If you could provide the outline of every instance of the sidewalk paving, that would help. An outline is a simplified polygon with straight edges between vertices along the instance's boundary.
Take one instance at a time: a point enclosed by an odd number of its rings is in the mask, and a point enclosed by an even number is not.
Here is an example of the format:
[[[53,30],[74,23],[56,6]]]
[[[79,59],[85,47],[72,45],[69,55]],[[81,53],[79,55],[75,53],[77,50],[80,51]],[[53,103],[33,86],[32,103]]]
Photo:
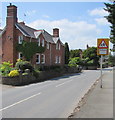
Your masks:
[[[74,112],[72,116],[72,118],[113,118],[113,71],[107,71],[109,72],[105,72],[102,79],[103,79],[103,88],[100,88],[100,79],[99,81],[93,90],[90,91],[90,92],[85,99],[85,101],[83,101],[83,105],[82,105],[79,107],[80,109]]]

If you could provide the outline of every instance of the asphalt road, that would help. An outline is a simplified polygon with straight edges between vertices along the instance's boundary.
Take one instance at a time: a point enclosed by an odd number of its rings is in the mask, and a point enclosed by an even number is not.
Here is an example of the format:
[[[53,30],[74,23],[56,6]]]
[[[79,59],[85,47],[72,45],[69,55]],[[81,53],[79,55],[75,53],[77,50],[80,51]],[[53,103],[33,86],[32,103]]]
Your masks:
[[[0,113],[2,113],[2,118],[67,118],[73,111],[73,110],[82,96],[87,92],[90,87],[100,76],[100,71],[98,70],[91,70],[93,71],[88,70],[86,71],[81,72],[83,73],[72,74],[74,75],[69,75],[53,79],[43,82],[29,85],[20,87],[15,87],[3,86],[2,89],[2,108],[0,108]]]

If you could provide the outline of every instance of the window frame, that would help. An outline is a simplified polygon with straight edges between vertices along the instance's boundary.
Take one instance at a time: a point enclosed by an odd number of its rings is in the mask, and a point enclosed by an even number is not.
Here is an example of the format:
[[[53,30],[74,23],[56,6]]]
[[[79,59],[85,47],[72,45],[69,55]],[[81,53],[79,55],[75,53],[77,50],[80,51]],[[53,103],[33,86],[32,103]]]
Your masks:
[[[23,35],[19,35],[18,38],[18,44],[22,44],[23,40]]]
[[[21,59],[21,61],[23,57],[22,52],[19,52],[18,55],[18,59]]]
[[[41,44],[42,42],[42,47],[46,46],[45,45],[45,40],[43,38],[42,40]]]
[[[41,54],[41,63],[44,64],[45,64],[45,54]],[[42,57],[43,55],[43,59]]]
[[[37,40],[38,43],[38,46],[40,46],[40,38],[38,38],[38,42]]]
[[[36,64],[40,64],[40,54],[37,53],[36,56]],[[38,59],[39,62],[37,62]],[[38,56],[38,57],[37,58],[37,56]]]
[[[47,49],[50,49],[50,45],[48,41],[47,44]]]
[[[61,46],[60,43],[56,43],[56,50],[60,50]]]
[[[56,56],[55,58],[55,62],[56,64],[60,64],[61,62],[61,56]]]

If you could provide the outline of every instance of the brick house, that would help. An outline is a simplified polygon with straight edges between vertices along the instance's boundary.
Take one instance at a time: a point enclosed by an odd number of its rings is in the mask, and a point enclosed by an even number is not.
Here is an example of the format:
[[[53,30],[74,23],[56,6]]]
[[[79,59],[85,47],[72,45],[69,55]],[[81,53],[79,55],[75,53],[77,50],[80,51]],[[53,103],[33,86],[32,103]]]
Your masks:
[[[60,41],[59,34],[59,30],[58,28],[54,28],[53,31],[53,35],[50,35],[47,31],[43,30],[37,30],[28,26],[23,22],[18,23],[17,12],[17,7],[14,5],[10,4],[7,8],[6,26],[1,32],[0,35],[0,41],[2,44],[2,48],[1,52],[2,56],[2,62],[5,61],[9,61],[15,64],[17,59],[20,58],[22,58],[22,53],[18,52],[16,49],[16,44],[22,44],[22,42],[23,40],[31,42],[37,42],[39,47],[40,45],[40,43],[43,47],[45,46],[46,48],[44,53],[40,54],[41,53],[36,53],[36,55],[34,55],[32,61],[31,59],[33,65],[38,64],[47,66],[54,65],[64,65],[64,46],[62,42]]]

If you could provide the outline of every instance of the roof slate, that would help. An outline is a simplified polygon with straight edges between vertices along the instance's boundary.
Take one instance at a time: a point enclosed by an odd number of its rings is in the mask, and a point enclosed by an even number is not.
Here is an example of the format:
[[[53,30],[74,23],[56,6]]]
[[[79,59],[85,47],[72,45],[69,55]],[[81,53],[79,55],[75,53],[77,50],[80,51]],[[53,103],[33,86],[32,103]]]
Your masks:
[[[36,29],[34,29],[28,26],[21,24],[17,23],[16,26],[17,28],[18,26],[18,30],[19,29],[27,36],[35,38],[34,31],[36,31]]]
[[[56,44],[59,39],[60,38],[55,38],[46,31],[44,30],[37,30],[30,27],[24,24],[18,23],[15,24],[15,25],[17,28],[18,29],[22,32],[23,35],[37,39],[38,38],[40,34],[42,34],[44,38],[47,42],[54,43]],[[1,30],[0,28],[0,37],[2,34],[6,29],[6,26],[4,29],[5,30]],[[61,41],[62,45],[63,45],[63,44]]]
[[[36,38],[42,33],[46,41],[51,43],[55,43],[53,40],[52,34],[51,36],[47,31],[43,30],[37,30],[23,24],[17,23],[16,26],[25,36],[30,36],[28,37]],[[38,34],[35,33],[38,32]]]

